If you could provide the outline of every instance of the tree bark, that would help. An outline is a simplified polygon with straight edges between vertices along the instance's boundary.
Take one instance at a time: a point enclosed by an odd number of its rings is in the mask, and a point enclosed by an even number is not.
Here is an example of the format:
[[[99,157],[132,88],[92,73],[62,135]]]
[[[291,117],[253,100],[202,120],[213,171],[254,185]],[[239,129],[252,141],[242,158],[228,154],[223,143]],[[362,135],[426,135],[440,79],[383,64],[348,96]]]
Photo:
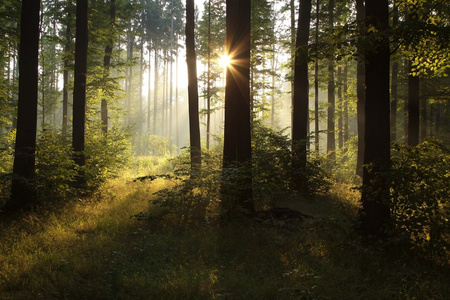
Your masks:
[[[334,63],[334,52],[329,59],[328,70],[328,108],[327,131],[327,153],[333,160],[335,156],[336,141],[335,140],[335,92]],[[329,30],[333,32],[334,26],[334,0],[329,0]]]
[[[35,161],[37,114],[38,92],[38,65],[39,29],[40,0],[22,0],[19,58],[19,74],[18,109],[17,127],[15,147],[12,184],[11,189],[11,198],[7,205],[7,209],[16,210],[30,206],[37,200],[37,195],[34,182],[35,172]]]
[[[361,44],[363,35],[365,30],[364,22],[365,18],[365,13],[364,0],[356,0],[357,18],[359,29],[358,47],[357,76],[357,120],[358,142],[357,165],[356,170],[356,174],[362,177],[363,175],[364,147],[364,139],[365,117],[364,113],[365,111],[365,68],[363,48]]]
[[[86,79],[87,67],[88,33],[88,0],[77,0],[76,11],[76,34],[75,57],[74,83],[73,102],[73,139],[72,144],[74,152],[74,161],[77,166],[82,167],[85,165],[85,157],[84,153],[85,147],[85,124],[86,102]],[[84,187],[85,183],[85,178],[83,172],[79,171],[76,180],[75,187],[80,188]]]
[[[188,90],[189,112],[190,145],[191,165],[191,172],[195,175],[200,171],[201,163],[201,144],[200,135],[199,112],[199,104],[197,74],[194,30],[195,29],[194,0],[186,0],[186,56],[188,72]]]
[[[294,94],[292,120],[292,144],[294,157],[293,158],[293,165],[295,169],[306,170],[307,145],[306,147],[307,139],[308,122],[309,96],[308,65],[308,48],[310,24],[311,12],[311,0],[301,0],[300,4],[296,45],[295,67],[294,80]],[[293,178],[294,182],[294,186],[297,185],[298,178]]]
[[[369,167],[364,167],[363,174],[363,190],[361,199],[362,205],[360,212],[361,228],[366,235],[381,238],[385,236],[387,226],[390,216],[388,203],[389,199],[389,187],[384,175],[390,165],[390,115],[389,76],[390,53],[388,36],[378,35],[376,42],[372,41],[370,49],[365,54],[365,76],[366,80],[365,111],[365,134],[364,141],[365,145],[364,160],[364,165]],[[377,33],[388,30],[388,0],[366,0],[366,28],[375,28]],[[372,38],[375,33],[368,33],[367,38]]]
[[[411,62],[408,62],[410,75],[409,73],[408,78],[408,132],[407,141],[409,145],[414,146],[418,145],[419,141],[419,128],[420,124],[419,113],[419,101],[420,103],[419,94],[419,87],[420,81],[418,76],[411,74],[412,69]]]
[[[226,52],[230,59],[226,72],[225,103],[225,118],[224,141],[223,163],[224,169],[237,164],[244,165],[244,170],[245,174],[238,192],[236,205],[244,210],[249,214],[254,212],[252,197],[251,158],[251,135],[250,84],[250,29],[251,1],[226,0],[226,35],[225,42]]]
[[[104,76],[105,82],[109,78],[110,74],[109,75],[110,63],[112,54],[113,40],[110,36],[108,43],[105,47],[104,56],[104,64],[103,62],[104,70]],[[108,128],[108,106],[107,101],[105,98],[101,100],[101,111],[102,129],[105,134],[107,134]],[[115,0],[110,0],[110,26],[113,27],[115,26],[115,10],[116,12],[115,4]]]
[[[314,79],[315,101],[315,138],[315,150],[317,154],[319,154],[320,148],[319,123],[320,125],[319,118],[319,79],[318,75],[319,71],[319,59],[318,54],[319,32],[319,10],[320,8],[318,0],[316,0],[316,13],[315,36],[315,41],[317,49],[315,50],[317,51],[315,59]]]

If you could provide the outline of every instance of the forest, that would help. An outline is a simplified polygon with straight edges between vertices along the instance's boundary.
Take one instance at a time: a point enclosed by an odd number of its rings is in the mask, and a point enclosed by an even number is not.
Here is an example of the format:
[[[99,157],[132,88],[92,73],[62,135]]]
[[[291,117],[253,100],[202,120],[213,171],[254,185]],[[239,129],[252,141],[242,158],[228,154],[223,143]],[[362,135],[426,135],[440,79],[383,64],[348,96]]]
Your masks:
[[[0,299],[448,299],[450,292],[450,77],[450,0],[21,0],[0,0]]]

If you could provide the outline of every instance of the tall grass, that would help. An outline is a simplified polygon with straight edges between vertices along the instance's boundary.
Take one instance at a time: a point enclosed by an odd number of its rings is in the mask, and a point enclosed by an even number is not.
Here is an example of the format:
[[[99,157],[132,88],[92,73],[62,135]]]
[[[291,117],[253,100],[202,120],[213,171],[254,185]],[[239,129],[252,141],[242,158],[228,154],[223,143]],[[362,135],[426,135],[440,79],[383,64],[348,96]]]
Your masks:
[[[159,215],[158,207],[151,205],[155,192],[168,184],[160,178],[151,182],[134,182],[128,179],[118,178],[112,180],[94,197],[74,202],[53,210],[43,209],[25,214],[13,222],[0,221],[0,299],[445,299],[450,293],[446,279],[449,270],[421,260],[397,249],[390,251],[379,247],[365,245],[351,228],[357,208],[357,194],[341,184],[334,186],[330,195],[317,197],[313,200],[285,197],[279,204],[297,209],[311,216],[303,221],[273,221],[266,222],[244,219],[223,223],[214,218],[194,223],[180,223],[168,215]],[[131,217],[145,211],[146,218]]]

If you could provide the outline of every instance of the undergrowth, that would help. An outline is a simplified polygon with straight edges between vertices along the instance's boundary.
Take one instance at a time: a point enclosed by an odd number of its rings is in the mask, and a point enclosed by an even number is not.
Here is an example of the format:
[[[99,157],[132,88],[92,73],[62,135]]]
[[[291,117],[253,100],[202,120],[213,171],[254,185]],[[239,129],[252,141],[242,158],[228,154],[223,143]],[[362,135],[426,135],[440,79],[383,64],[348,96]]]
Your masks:
[[[194,223],[181,223],[171,218],[162,217],[160,209],[147,201],[154,199],[154,192],[166,187],[167,180],[155,179],[150,183],[117,178],[110,181],[96,197],[69,203],[52,211],[42,209],[25,214],[18,220],[0,223],[0,299],[394,299],[444,299],[450,292],[446,279],[449,274],[448,270],[404,252],[390,251],[378,246],[367,246],[355,235],[351,225],[356,212],[358,195],[348,187],[341,184],[333,186],[329,195],[320,196],[314,200],[284,198],[279,204],[297,209],[312,217],[303,221],[281,222],[261,222],[243,219],[222,223],[215,217]],[[131,217],[142,211],[150,213],[146,218]]]

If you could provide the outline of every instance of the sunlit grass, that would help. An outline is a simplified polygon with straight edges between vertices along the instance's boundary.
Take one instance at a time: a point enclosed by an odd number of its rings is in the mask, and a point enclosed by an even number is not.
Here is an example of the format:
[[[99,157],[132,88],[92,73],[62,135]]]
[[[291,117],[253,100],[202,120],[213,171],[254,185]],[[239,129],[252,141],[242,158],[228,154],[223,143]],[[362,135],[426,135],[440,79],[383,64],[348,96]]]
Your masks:
[[[297,209],[312,217],[303,221],[284,224],[240,220],[224,223],[217,219],[191,224],[180,224],[177,218],[158,218],[157,209],[148,201],[154,199],[154,192],[167,186],[168,182],[161,179],[133,183],[132,178],[156,171],[144,168],[139,172],[124,169],[125,177],[113,179],[94,197],[77,201],[51,211],[43,209],[23,215],[20,219],[11,223],[0,223],[0,299],[239,299],[444,299],[449,292],[445,278],[448,272],[400,253],[394,255],[379,248],[366,246],[355,233],[352,227],[358,196],[349,186],[335,185],[329,195],[310,200],[297,198],[285,199],[279,204]],[[132,217],[140,212],[154,212],[155,217],[140,221]]]

